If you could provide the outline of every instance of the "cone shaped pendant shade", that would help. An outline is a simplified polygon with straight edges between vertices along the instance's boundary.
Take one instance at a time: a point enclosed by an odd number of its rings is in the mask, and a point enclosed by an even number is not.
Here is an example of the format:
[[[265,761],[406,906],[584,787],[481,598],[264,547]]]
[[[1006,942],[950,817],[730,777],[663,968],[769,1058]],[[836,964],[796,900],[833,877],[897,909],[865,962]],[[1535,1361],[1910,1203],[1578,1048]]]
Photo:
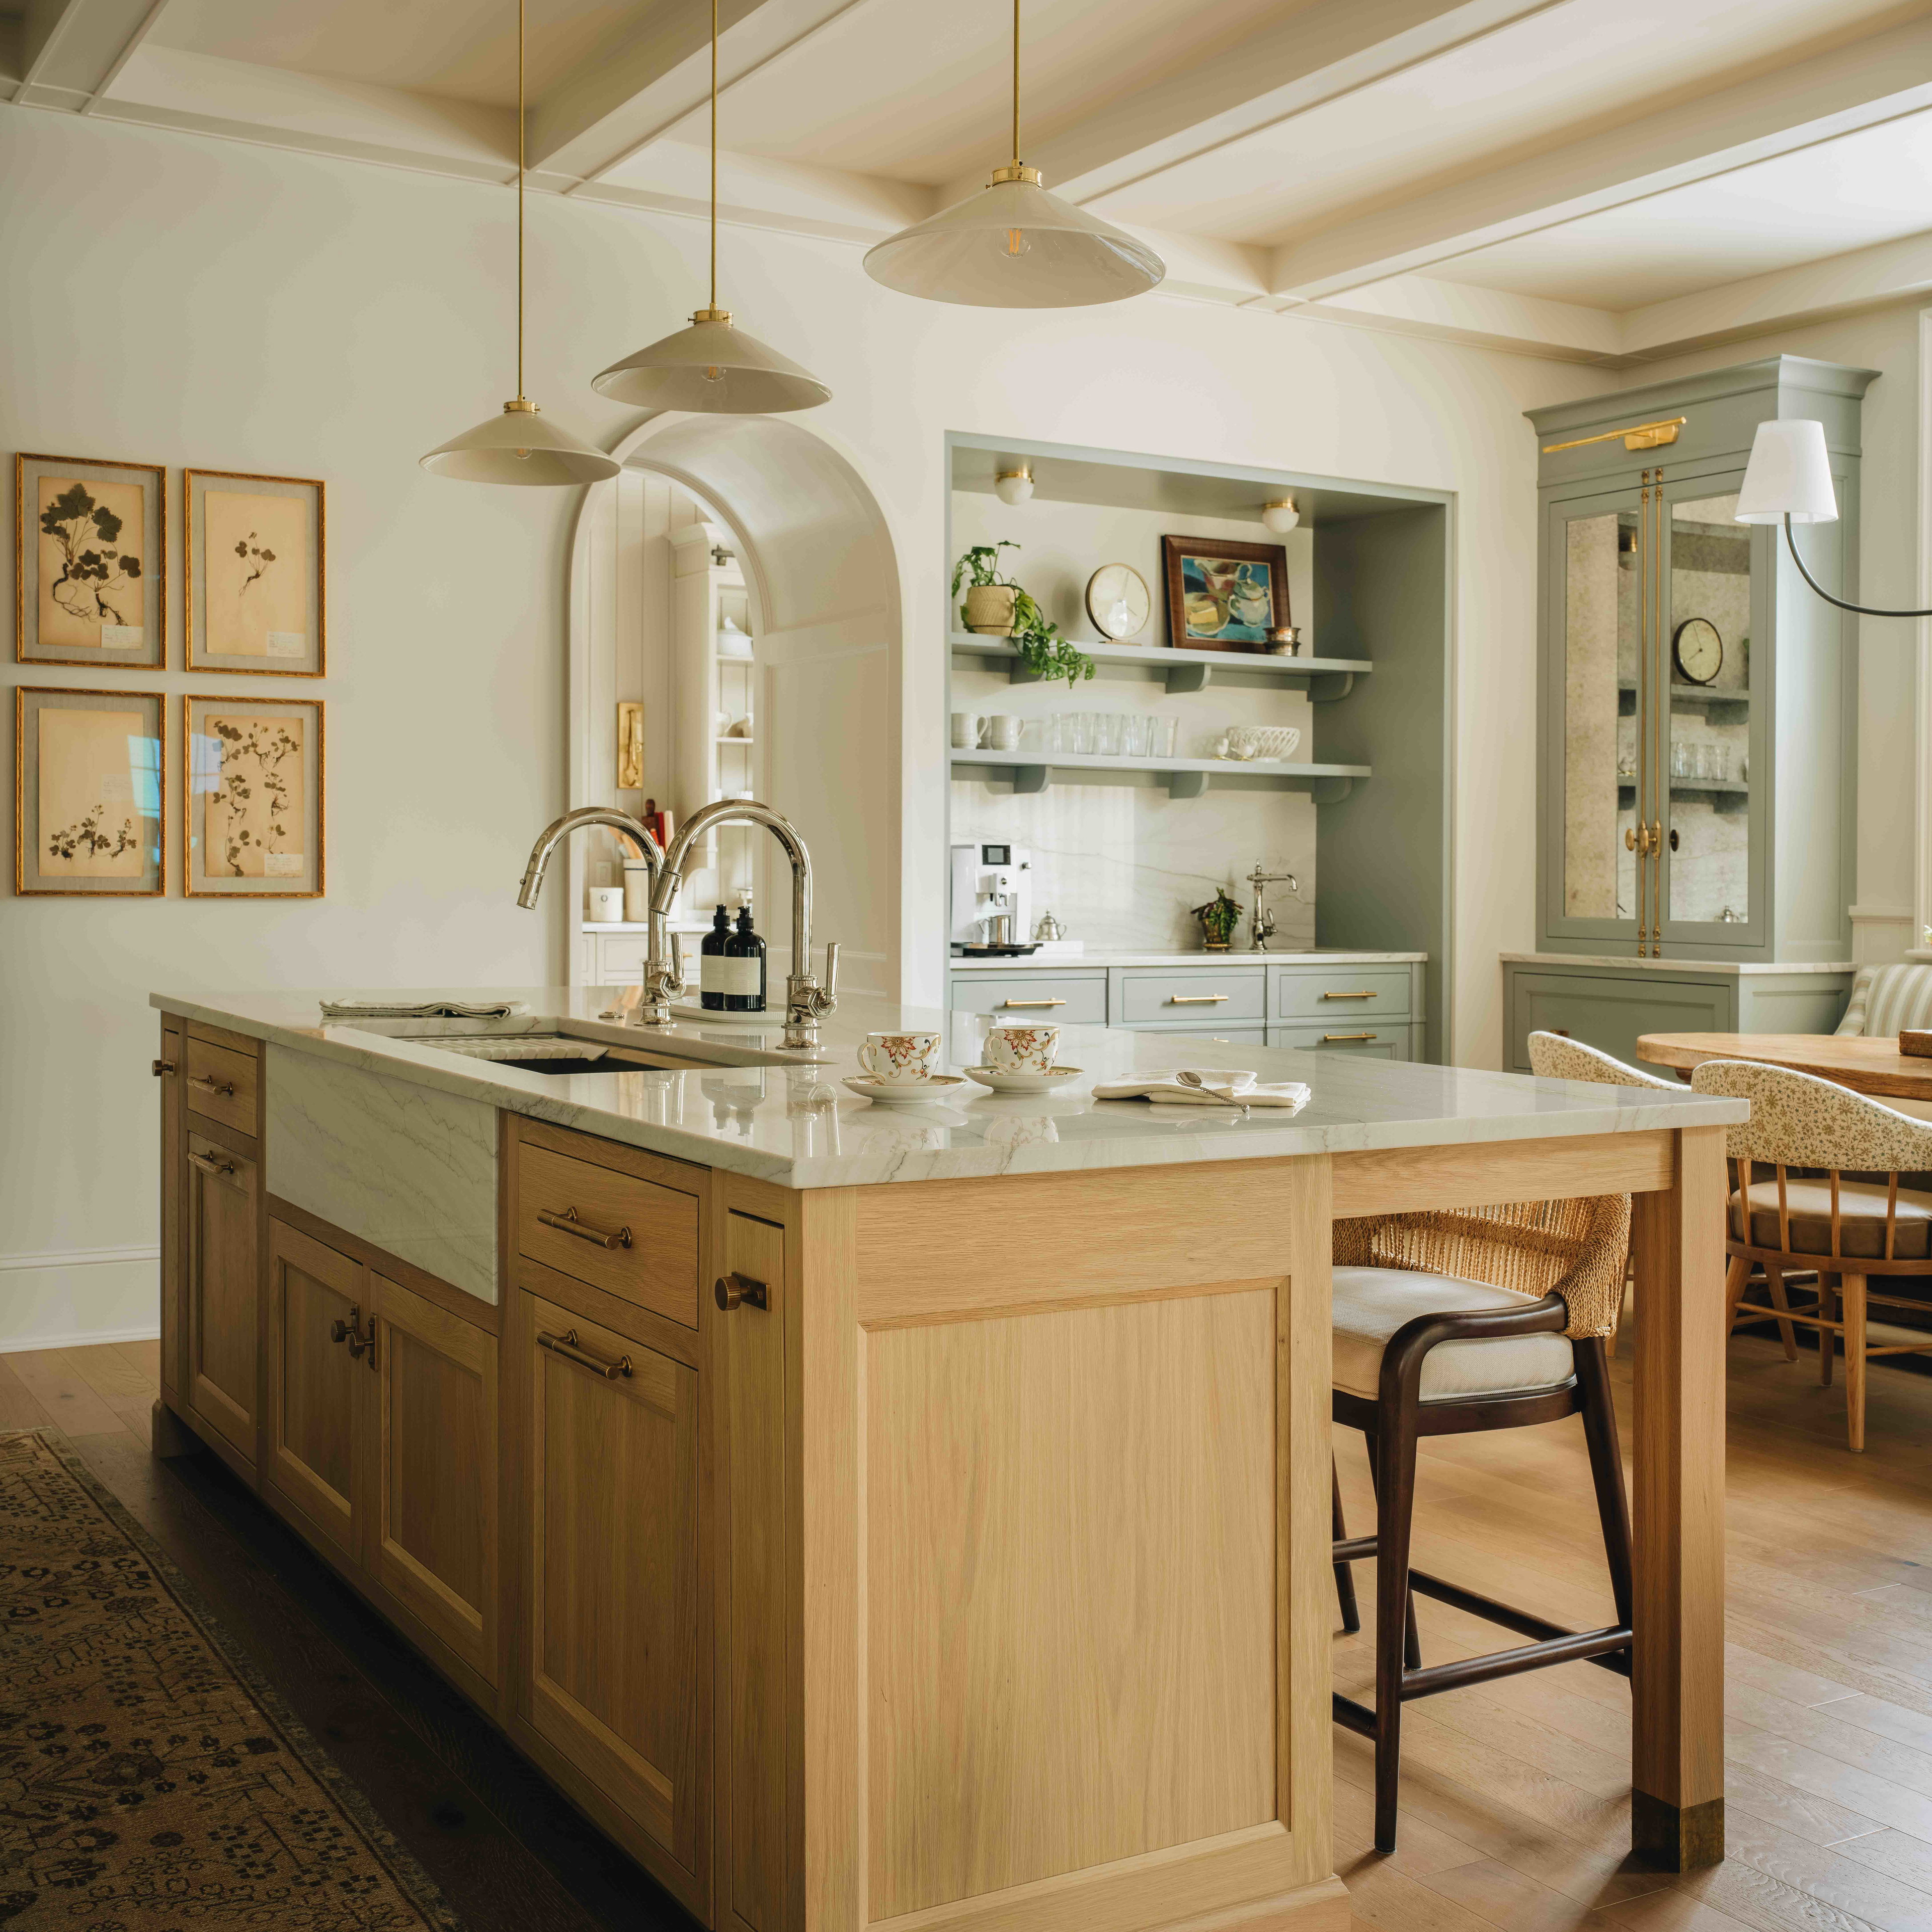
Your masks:
[[[735,328],[731,313],[717,306],[718,118],[718,0],[712,0],[710,178],[710,302],[692,316],[692,326],[649,345],[598,374],[592,385],[598,392],[614,400],[646,408],[734,414],[773,414],[814,406],[830,399],[830,388],[782,355]]]
[[[863,258],[866,273],[886,286],[921,298],[968,305],[1025,308],[1085,305],[1122,299],[1147,292],[1164,278],[1165,265],[1154,252],[1133,238],[1045,190],[1040,172],[1019,160],[1019,0],[1014,0],[1013,161],[995,170],[985,190],[875,244]]]
[[[502,485],[566,487],[603,480],[618,474],[622,466],[616,460],[554,422],[544,422],[537,406],[523,395],[524,282],[524,0],[518,0],[518,115],[517,356],[518,394],[496,415],[422,457],[418,465],[433,473],[460,480]]]

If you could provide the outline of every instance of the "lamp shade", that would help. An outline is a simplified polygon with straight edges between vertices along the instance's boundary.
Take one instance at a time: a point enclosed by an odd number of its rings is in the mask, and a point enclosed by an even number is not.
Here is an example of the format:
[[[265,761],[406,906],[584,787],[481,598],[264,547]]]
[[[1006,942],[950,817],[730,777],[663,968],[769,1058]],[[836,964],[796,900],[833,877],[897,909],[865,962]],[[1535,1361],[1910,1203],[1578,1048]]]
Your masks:
[[[985,190],[875,244],[863,258],[866,272],[877,282],[911,296],[961,304],[1017,308],[1073,307],[1115,301],[1142,294],[1158,285],[1166,274],[1163,261],[1142,243],[1044,190],[1034,170],[1016,168],[999,174],[1022,173],[1022,178],[995,178]]]
[[[1832,479],[1830,462],[1822,422],[1809,419],[1776,419],[1759,424],[1735,513],[1736,520],[1745,524],[1777,524],[1788,514],[1794,524],[1837,521],[1839,514]]]
[[[420,466],[434,473],[458,480],[506,485],[566,487],[601,481],[618,475],[622,466],[618,460],[542,417],[536,406],[520,400],[505,404],[503,411],[419,458]]]
[[[778,352],[734,326],[728,310],[700,310],[689,327],[649,345],[600,373],[592,381],[593,389],[613,400],[645,408],[734,414],[778,413],[815,406],[830,399],[830,387]]]
[[[1284,534],[1298,526],[1300,519],[1298,509],[1292,498],[1268,502],[1262,506],[1262,520],[1267,528],[1276,534]]]

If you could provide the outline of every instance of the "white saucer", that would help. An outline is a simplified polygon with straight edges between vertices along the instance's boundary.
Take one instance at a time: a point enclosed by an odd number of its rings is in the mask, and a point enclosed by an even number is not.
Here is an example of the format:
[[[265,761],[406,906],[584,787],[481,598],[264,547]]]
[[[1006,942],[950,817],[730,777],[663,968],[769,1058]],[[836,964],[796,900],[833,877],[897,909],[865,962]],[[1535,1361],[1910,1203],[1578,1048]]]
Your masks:
[[[1046,1072],[979,1066],[968,1067],[965,1071],[969,1078],[995,1091],[1023,1094],[1044,1094],[1080,1076],[1084,1070],[1075,1066],[1057,1066]]]
[[[918,1083],[883,1083],[865,1076],[845,1077],[842,1084],[868,1100],[889,1104],[927,1104],[941,1098],[964,1084],[962,1076],[953,1075],[933,1076]]]

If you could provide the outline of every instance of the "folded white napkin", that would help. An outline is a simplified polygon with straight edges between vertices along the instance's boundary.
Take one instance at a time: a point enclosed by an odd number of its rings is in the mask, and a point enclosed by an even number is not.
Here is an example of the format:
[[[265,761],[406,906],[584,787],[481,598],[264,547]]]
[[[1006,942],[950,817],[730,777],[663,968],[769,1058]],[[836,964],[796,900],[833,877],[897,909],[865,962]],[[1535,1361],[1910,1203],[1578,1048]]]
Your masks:
[[[393,1020],[418,1018],[478,1019],[502,1018],[528,1012],[528,1002],[512,1000],[468,1003],[452,999],[439,999],[412,1004],[374,1000],[322,1000],[319,1004],[324,1019],[358,1018]]]
[[[1185,1069],[1197,1085],[1183,1082],[1180,1070],[1155,1072],[1128,1079],[1096,1084],[1091,1091],[1096,1100],[1146,1099],[1152,1102],[1186,1104],[1300,1108],[1310,1098],[1310,1088],[1300,1082],[1262,1082],[1249,1070]]]

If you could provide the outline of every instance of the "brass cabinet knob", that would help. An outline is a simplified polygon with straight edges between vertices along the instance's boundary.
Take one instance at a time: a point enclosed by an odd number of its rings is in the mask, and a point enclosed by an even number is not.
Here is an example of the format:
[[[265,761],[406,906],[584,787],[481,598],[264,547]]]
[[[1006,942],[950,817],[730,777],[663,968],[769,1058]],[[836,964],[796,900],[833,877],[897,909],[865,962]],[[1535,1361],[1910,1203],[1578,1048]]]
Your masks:
[[[721,1311],[729,1312],[745,1304],[763,1310],[769,1308],[766,1284],[735,1272],[718,1278],[713,1288],[716,1305]]]
[[[168,1060],[158,1058],[151,1061],[151,1072],[155,1078],[172,1075],[177,1070],[176,1063]]]

